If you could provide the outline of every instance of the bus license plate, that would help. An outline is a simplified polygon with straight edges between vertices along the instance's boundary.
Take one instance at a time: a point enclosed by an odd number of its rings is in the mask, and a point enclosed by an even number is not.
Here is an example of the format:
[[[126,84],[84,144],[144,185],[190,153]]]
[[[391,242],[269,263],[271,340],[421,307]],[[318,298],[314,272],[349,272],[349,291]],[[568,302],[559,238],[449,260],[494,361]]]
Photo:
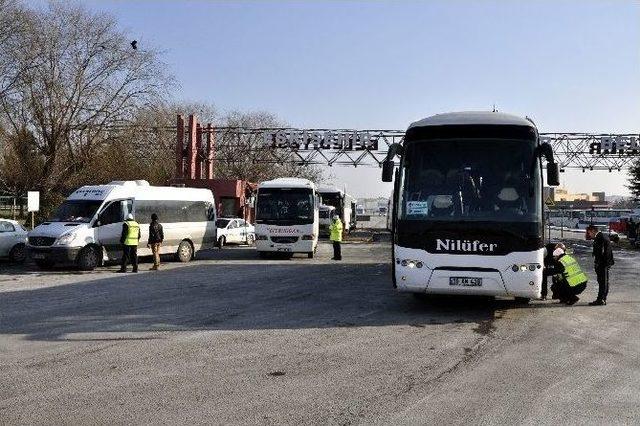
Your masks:
[[[41,253],[33,253],[32,256],[33,259],[42,260],[46,259],[45,258],[45,255]]]
[[[291,248],[287,247],[280,247],[276,249],[278,250],[276,251],[281,252],[291,252]]]
[[[459,286],[474,287],[478,287],[482,286],[482,278],[470,277],[450,277],[449,282],[450,286]]]

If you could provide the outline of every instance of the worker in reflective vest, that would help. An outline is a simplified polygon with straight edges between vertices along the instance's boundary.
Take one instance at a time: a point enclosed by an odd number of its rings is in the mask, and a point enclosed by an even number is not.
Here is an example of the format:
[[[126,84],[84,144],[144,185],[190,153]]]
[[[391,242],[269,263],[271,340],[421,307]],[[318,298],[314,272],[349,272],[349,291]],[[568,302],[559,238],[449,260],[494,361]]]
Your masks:
[[[558,247],[553,251],[554,261],[551,268],[554,275],[554,279],[558,295],[561,303],[565,303],[568,305],[574,305],[579,299],[577,295],[583,292],[586,287],[588,281],[588,277],[581,269],[576,259],[566,253],[563,247]]]
[[[332,260],[342,260],[341,251],[341,243],[342,239],[343,225],[338,215],[334,215],[332,222],[329,228],[330,232],[330,240],[332,241],[334,253]]]
[[[127,219],[123,224],[123,226],[120,241],[122,245],[123,255],[122,257],[121,268],[118,272],[122,273],[126,272],[127,265],[130,261],[133,267],[132,272],[137,273],[138,271],[138,264],[137,249],[139,241],[141,237],[140,226],[134,219],[133,214],[128,214]]]

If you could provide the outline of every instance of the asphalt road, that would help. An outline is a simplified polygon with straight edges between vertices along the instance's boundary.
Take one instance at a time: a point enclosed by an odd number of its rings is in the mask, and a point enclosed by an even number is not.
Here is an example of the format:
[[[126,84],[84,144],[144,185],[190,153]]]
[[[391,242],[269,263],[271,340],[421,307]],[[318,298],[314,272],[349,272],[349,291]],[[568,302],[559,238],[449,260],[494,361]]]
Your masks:
[[[586,307],[596,294],[594,275],[580,302],[571,308],[539,300],[525,307],[508,300],[437,298],[422,300],[394,292],[390,283],[387,244],[344,244],[344,262],[330,262],[330,246],[323,244],[316,259],[258,260],[250,247],[203,253],[197,261],[187,265],[171,263],[158,273],[114,274],[115,266],[88,273],[59,270],[43,272],[0,264],[0,424],[106,424],[157,423],[236,424],[365,423],[394,424],[637,424],[640,419],[640,295],[637,278],[639,254],[617,251],[608,306]],[[577,256],[589,271],[588,246],[576,245]]]

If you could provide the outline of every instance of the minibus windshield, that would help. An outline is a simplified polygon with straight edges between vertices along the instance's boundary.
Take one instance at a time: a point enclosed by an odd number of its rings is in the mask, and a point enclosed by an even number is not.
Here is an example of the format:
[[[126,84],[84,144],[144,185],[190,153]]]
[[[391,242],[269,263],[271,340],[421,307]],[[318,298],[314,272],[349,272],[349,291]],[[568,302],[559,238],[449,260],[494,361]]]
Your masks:
[[[77,222],[86,223],[90,222],[103,202],[102,200],[66,200],[57,210],[53,216],[49,221],[54,222]]]

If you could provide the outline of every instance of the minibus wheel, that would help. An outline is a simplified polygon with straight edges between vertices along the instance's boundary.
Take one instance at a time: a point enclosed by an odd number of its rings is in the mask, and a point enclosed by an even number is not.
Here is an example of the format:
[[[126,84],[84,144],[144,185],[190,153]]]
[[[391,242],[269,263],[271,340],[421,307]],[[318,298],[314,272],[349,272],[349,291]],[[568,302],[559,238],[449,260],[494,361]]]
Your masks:
[[[94,270],[98,266],[99,262],[99,256],[97,250],[93,247],[84,247],[80,252],[77,259],[77,264],[79,269],[83,271],[89,271]]]
[[[179,261],[184,263],[188,262],[192,259],[193,255],[193,249],[189,241],[184,240],[179,244],[176,256]]]

